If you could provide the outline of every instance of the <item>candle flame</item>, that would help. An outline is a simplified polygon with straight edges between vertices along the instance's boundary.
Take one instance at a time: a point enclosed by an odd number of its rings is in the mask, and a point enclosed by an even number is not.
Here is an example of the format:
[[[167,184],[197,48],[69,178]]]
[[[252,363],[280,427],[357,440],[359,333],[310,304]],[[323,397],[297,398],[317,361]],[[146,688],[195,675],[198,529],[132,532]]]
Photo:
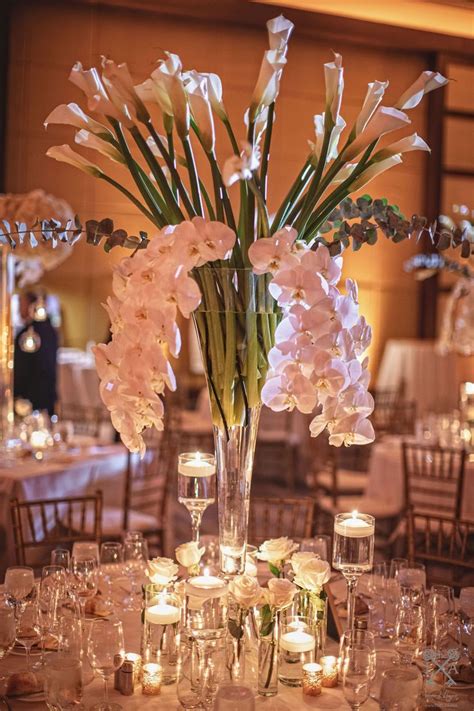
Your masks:
[[[353,510],[351,514],[352,518],[358,518],[358,512],[357,510]]]
[[[196,453],[196,459],[197,461],[201,461],[201,454],[198,450]]]

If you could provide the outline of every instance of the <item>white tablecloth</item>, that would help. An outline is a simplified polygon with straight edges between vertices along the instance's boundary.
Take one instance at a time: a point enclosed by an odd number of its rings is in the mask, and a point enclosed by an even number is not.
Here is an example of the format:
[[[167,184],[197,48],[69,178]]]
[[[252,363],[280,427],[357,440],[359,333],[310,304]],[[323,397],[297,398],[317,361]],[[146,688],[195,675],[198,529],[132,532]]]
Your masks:
[[[11,467],[0,467],[0,577],[7,565],[12,564],[14,550],[10,522],[9,501],[13,496],[21,500],[28,500],[63,497],[93,493],[100,488],[103,492],[105,505],[122,505],[123,488],[122,483],[127,464],[127,456],[125,448],[120,444],[103,447],[93,447],[86,450],[73,450],[69,453],[50,458],[42,462],[37,462],[32,459],[24,460]]]
[[[430,412],[448,412],[458,407],[459,393],[458,389],[457,360],[455,353],[440,355],[436,350],[434,341],[420,340],[389,340],[386,344],[377,379],[376,386],[378,390],[397,390],[403,383],[405,388],[405,398],[417,404],[418,415]]]
[[[374,445],[371,454],[368,480],[364,497],[389,503],[395,513],[400,512],[404,505],[404,480],[401,441],[400,437],[390,437]],[[462,517],[474,521],[474,461],[468,461],[465,468],[464,489],[462,499]]]

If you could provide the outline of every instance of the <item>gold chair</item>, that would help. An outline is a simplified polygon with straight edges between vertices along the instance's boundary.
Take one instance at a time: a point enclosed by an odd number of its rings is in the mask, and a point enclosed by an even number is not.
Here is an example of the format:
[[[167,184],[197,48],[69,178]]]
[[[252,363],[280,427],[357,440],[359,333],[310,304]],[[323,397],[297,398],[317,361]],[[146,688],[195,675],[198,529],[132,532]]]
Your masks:
[[[110,428],[110,416],[105,407],[87,407],[79,405],[68,405],[62,404],[60,408],[61,420],[72,422],[74,429],[74,434],[97,438],[101,435],[103,427],[107,424]]]
[[[249,530],[248,539],[250,544],[257,545],[270,538],[275,538],[286,536],[294,540],[299,540],[311,536],[313,521],[314,503],[311,498],[251,498],[249,516]]]
[[[300,435],[295,431],[293,424],[293,412],[275,412],[263,405],[260,416],[260,421],[257,439],[254,471],[264,478],[266,472],[270,472],[280,480],[284,481],[288,489],[293,490],[298,475],[299,465]]]
[[[416,414],[417,410],[416,406],[416,402],[403,400],[398,398],[384,398],[380,399],[375,398],[375,406],[373,415],[371,419],[376,433],[378,437],[385,435],[408,435],[413,434],[415,430]]]
[[[16,497],[10,501],[10,509],[14,540],[16,560],[18,565],[30,565],[36,569],[49,562],[50,551],[55,547],[68,547],[76,541],[90,540],[99,542],[101,538],[102,492],[98,490],[94,495],[25,501],[19,501]]]
[[[451,585],[456,588],[474,584],[474,522],[459,519],[442,515],[419,513],[410,508],[407,517],[408,549],[408,556],[411,561],[423,561],[427,568],[427,578],[430,584],[438,582]]]
[[[460,513],[465,469],[466,453],[464,449],[446,448],[407,442],[403,442],[402,447],[405,490],[405,507],[407,511],[411,507],[417,513],[434,514],[459,519]]]

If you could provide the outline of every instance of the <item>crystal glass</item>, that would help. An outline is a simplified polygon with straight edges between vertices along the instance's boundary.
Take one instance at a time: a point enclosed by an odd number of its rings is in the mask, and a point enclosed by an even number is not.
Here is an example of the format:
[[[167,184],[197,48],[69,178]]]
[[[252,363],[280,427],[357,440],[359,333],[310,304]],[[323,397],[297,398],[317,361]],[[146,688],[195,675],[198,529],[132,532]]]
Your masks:
[[[374,671],[373,667],[372,654],[368,647],[362,644],[354,644],[345,646],[342,651],[341,662],[341,675],[343,691],[344,696],[351,709],[359,709],[364,702],[368,699],[371,680],[373,676]]]
[[[376,650],[376,672],[370,687],[370,697],[379,702],[380,702],[380,691],[384,672],[389,669],[393,669],[398,663],[398,657],[395,651],[391,650]]]
[[[49,711],[69,711],[81,704],[83,692],[82,673],[82,665],[80,659],[64,654],[49,654],[46,659],[44,679],[45,679],[45,698]]]
[[[5,591],[11,598],[15,605],[21,605],[34,588],[34,573],[33,568],[25,566],[12,566],[7,568],[5,575],[4,585]]]
[[[368,603],[370,616],[370,626],[372,631],[382,637],[387,637],[385,620],[386,616],[388,577],[388,568],[386,562],[374,563],[372,573],[367,576],[367,590],[369,597]]]
[[[354,626],[355,610],[355,592],[358,579],[362,574],[370,571],[373,565],[375,521],[374,517],[354,511],[350,513],[343,513],[336,515],[334,526],[333,555],[333,566],[342,572],[347,581],[348,587],[348,600],[347,604],[348,618],[348,629],[352,630]]]
[[[254,711],[255,707],[254,695],[252,691],[249,687],[235,684],[229,684],[220,686],[215,700],[214,711],[228,711],[233,708],[237,708],[241,711]]]
[[[58,624],[58,651],[81,660],[83,655],[83,649],[82,628],[81,619],[72,615],[61,617]]]
[[[65,570],[69,570],[70,560],[70,553],[68,549],[56,548],[51,553],[51,560],[50,558],[51,565],[58,565],[62,566]]]
[[[79,603],[83,620],[85,617],[85,609],[87,600],[92,598],[97,594],[99,578],[99,572],[97,558],[94,557],[77,559],[73,556],[71,560],[69,583],[70,588]]]
[[[100,560],[99,551],[99,546],[97,542],[91,541],[79,541],[73,543],[72,552],[71,554],[73,558],[79,559],[83,559],[96,558],[98,565]]]
[[[94,620],[90,627],[87,650],[90,663],[94,671],[104,680],[104,698],[102,702],[91,707],[92,711],[119,711],[122,707],[118,704],[109,702],[108,693],[108,682],[110,678],[123,662],[125,657],[124,640],[122,622],[115,618],[105,620]]]
[[[345,650],[350,647],[365,649],[369,655],[370,667],[370,679],[375,678],[376,670],[376,650],[375,637],[372,631],[355,629],[356,630],[344,632],[340,639],[339,659],[341,665],[344,658]]]
[[[42,568],[40,587],[40,594],[43,599],[51,599],[51,604],[53,604],[57,607],[59,603],[66,595],[68,581],[66,571],[62,565],[49,565]]]
[[[462,615],[467,618],[474,618],[474,587],[464,587],[460,589],[459,602],[459,607]]]
[[[443,585],[433,585],[427,598],[425,607],[426,615],[427,638],[430,645],[435,649],[439,649],[442,645],[446,637],[449,633],[451,618],[454,613],[454,592],[451,587]]]
[[[146,542],[143,538],[128,538],[124,540],[123,548],[124,570],[129,580],[130,586],[130,592],[123,602],[126,610],[131,611],[139,609],[141,602],[141,596],[140,583],[144,575],[148,554],[148,550]]]
[[[331,541],[331,537],[328,535],[319,535],[312,538],[304,538],[301,543],[300,550],[311,552],[323,560],[330,561]]]
[[[10,652],[14,645],[16,637],[16,628],[15,609],[13,605],[6,596],[5,596],[0,599],[0,661],[6,657]]]
[[[412,599],[407,597],[402,597],[398,608],[395,626],[395,638],[394,645],[399,657],[401,664],[409,665],[413,662],[415,657],[419,655],[422,651],[425,634],[425,621],[423,609],[420,605],[414,603]]]
[[[100,553],[100,575],[105,584],[107,592],[107,601],[112,605],[112,582],[122,573],[123,559],[123,545],[119,542],[105,542],[101,544]]]
[[[198,644],[194,637],[187,635],[183,635],[181,639],[180,654],[180,662],[178,672],[178,677],[177,692],[178,700],[182,708],[189,709],[201,709],[201,699],[200,678],[203,670],[200,667]]]
[[[192,540],[199,543],[199,533],[202,517],[205,510],[216,501],[216,468],[214,455],[196,452],[194,453],[181,453],[178,458],[178,501],[186,507],[190,514],[192,526]]]
[[[380,707],[382,711],[395,711],[401,708],[405,711],[414,711],[419,708],[419,704],[422,692],[422,678],[420,673],[415,666],[407,668],[402,668],[398,667],[385,670],[382,676],[379,699],[380,701]],[[403,707],[399,706],[403,700]]]
[[[399,557],[397,558],[392,558],[390,562],[389,575],[390,579],[398,579],[399,570],[401,566],[404,566],[408,564],[408,559]]]
[[[288,686],[302,686],[304,664],[316,662],[316,640],[312,620],[300,616],[294,617],[286,615],[281,624],[281,629],[279,645],[279,681]]]
[[[426,571],[424,563],[412,562],[407,562],[400,565],[398,572],[398,580],[400,587],[401,596],[409,595],[416,604],[422,605],[424,601],[426,586]]]
[[[36,597],[25,602],[22,606],[17,627],[16,636],[16,641],[26,649],[26,660],[27,670],[30,671],[31,661],[31,650],[33,646],[41,641],[41,627],[38,618],[38,601]]]

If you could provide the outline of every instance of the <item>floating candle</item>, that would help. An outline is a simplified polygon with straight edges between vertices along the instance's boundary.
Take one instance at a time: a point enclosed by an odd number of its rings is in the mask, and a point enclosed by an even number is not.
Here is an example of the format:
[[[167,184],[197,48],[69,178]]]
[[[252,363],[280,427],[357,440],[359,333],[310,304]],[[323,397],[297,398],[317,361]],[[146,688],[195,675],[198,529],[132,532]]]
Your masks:
[[[342,514],[337,517],[334,530],[337,534],[351,538],[360,538],[373,536],[375,530],[374,519],[364,514],[360,514],[356,511],[354,511],[350,514]]]
[[[143,665],[142,674],[142,694],[147,695],[156,695],[160,694],[161,688],[162,671],[160,665],[155,663],[148,663]]]
[[[322,667],[322,686],[326,688],[332,688],[337,686],[338,681],[337,658],[334,656],[324,656],[320,658],[320,663]]]
[[[303,695],[316,696],[321,694],[322,690],[322,679],[323,671],[321,665],[316,663],[308,663],[303,665]]]
[[[159,624],[164,625],[169,624],[173,624],[179,621],[181,614],[179,607],[167,604],[161,603],[146,608],[145,613],[146,621],[152,624]]]
[[[207,575],[191,577],[187,582],[186,587],[187,594],[193,596],[210,598],[219,597],[225,595],[227,592],[228,587],[225,581],[215,576]]]
[[[209,454],[202,454],[199,452],[192,454],[183,454],[179,455],[178,469],[178,473],[185,476],[194,477],[204,477],[214,475],[216,470],[215,459],[213,455]]]
[[[312,651],[316,645],[316,641],[314,636],[306,632],[300,631],[296,631],[292,632],[287,632],[281,636],[280,643],[281,648],[288,652],[296,653],[300,653]]]

